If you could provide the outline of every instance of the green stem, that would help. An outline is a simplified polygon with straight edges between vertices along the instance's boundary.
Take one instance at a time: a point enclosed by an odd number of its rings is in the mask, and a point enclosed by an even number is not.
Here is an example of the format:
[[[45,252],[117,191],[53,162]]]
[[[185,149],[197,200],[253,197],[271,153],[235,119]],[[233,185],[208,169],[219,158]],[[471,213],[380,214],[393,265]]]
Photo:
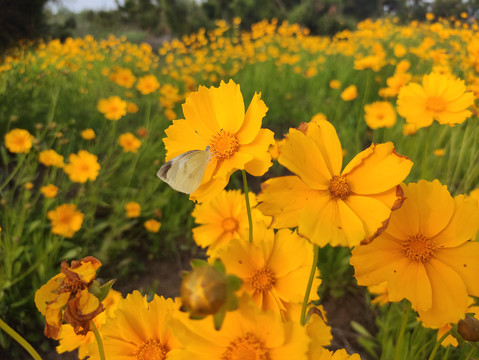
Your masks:
[[[313,249],[313,260],[307,286],[305,293],[301,311],[300,321],[301,325],[305,325],[305,321],[307,305],[309,301],[310,293],[316,270],[318,259],[319,250],[319,246],[316,244],[314,244]]]
[[[242,171],[242,175],[244,187],[244,190],[246,205],[248,217],[249,227],[249,242],[252,243],[253,239],[253,224],[251,210],[249,199],[249,191],[247,183],[246,175],[246,171],[243,169]]]
[[[405,330],[409,319],[409,315],[411,310],[411,307],[408,303],[406,312],[403,317],[400,332],[398,336],[395,352],[394,358],[395,360],[399,360],[401,357],[401,351],[402,343],[404,336]]]
[[[475,349],[473,346],[467,355],[466,354],[465,360],[469,360],[474,352],[475,350]]]
[[[426,136],[424,148],[424,151],[422,155],[423,156],[421,166],[421,178],[426,178],[427,180],[428,176],[426,176],[427,168],[427,162],[429,155],[429,146],[430,128],[432,127],[428,126],[426,130]]]
[[[12,179],[16,174],[21,167],[27,155],[23,154],[14,170],[13,170],[7,178],[0,186],[0,193],[4,188]]]
[[[99,351],[99,355],[101,360],[106,360],[102,340],[98,330],[93,320],[91,322],[98,347]]]
[[[439,347],[446,337],[451,334],[451,329],[441,336],[441,337],[436,343],[428,359],[429,360],[433,360]]]
[[[32,346],[19,334],[1,319],[0,320],[0,328],[2,329],[16,341],[36,360],[43,360],[40,356]]]

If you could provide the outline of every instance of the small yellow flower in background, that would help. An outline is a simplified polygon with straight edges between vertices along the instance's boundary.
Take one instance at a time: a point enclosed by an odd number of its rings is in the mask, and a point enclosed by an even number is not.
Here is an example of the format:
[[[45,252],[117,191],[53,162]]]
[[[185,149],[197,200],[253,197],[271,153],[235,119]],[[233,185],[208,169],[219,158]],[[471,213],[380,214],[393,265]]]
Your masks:
[[[145,127],[141,127],[139,128],[138,128],[136,132],[137,134],[140,138],[144,138],[148,136],[148,131]]]
[[[416,83],[411,83],[401,88],[398,95],[397,106],[398,113],[405,118],[407,123],[412,123],[418,128],[430,126],[435,119],[441,124],[446,124],[452,126],[463,122],[472,115],[471,111],[467,110],[474,102],[474,96],[472,92],[466,92],[466,88],[463,80],[452,78],[446,75],[436,73],[432,73],[423,77],[422,86]]]
[[[69,352],[78,349],[78,358],[83,359],[89,355],[88,345],[96,341],[93,332],[91,331],[84,335],[76,334],[73,327],[69,324],[63,324],[61,330],[59,338],[59,344],[56,348],[56,352],[60,354],[68,351]],[[119,302],[122,297],[121,293],[115,290],[110,289],[106,298],[101,303],[105,310],[92,319],[97,329],[100,329],[108,321],[116,316],[114,314],[117,308]]]
[[[393,50],[396,57],[400,58],[407,54],[407,50],[404,46],[403,44],[399,43],[395,45]]]
[[[445,347],[450,346],[456,347],[458,346],[458,342],[456,338],[450,334],[441,342],[441,346]],[[448,323],[438,329],[436,340],[437,341],[446,333],[452,329],[452,325]]]
[[[130,69],[128,68],[115,67],[114,72],[110,73],[109,79],[119,85],[126,88],[131,88],[136,80],[136,78]]]
[[[43,195],[47,198],[55,198],[57,195],[58,191],[58,187],[52,184],[48,184],[50,185],[43,186],[40,190]]]
[[[101,168],[99,163],[97,161],[97,156],[94,155],[85,150],[81,150],[76,154],[70,154],[69,159],[69,163],[64,167],[64,171],[69,177],[71,181],[80,183],[84,183],[89,180],[94,181],[97,177]]]
[[[61,272],[52,278],[35,293],[35,303],[37,308],[45,317],[46,322],[44,335],[57,340],[61,334],[62,328],[62,320],[70,324],[73,328],[76,334],[86,335],[90,330],[90,322],[93,318],[104,310],[103,307],[95,296],[88,292],[89,287],[96,276],[97,269],[101,266],[101,262],[92,256],[88,256],[79,261],[73,260],[70,267],[66,261],[61,262]]]
[[[108,76],[110,73],[110,69],[106,67],[103,67],[101,71],[101,74],[104,76]]]
[[[368,126],[372,129],[376,129],[384,127],[391,128],[396,122],[396,113],[393,106],[389,102],[385,101],[378,101],[370,104],[366,104],[364,107],[365,113],[365,120]]]
[[[208,147],[211,154],[211,159],[208,164],[201,184],[195,192],[190,195],[190,199],[203,202],[211,199],[222,191],[227,184],[232,173],[237,170],[245,170],[253,176],[262,176],[272,164],[268,150],[270,145],[274,144],[274,135],[272,131],[261,128],[262,120],[268,109],[265,104],[260,98],[260,94],[255,94],[246,112],[240,87],[231,80],[227,83],[221,81],[219,88],[199,86],[198,91],[190,94],[183,105],[184,119],[174,121],[165,131],[167,138],[163,139],[167,152],[166,161],[191,150],[204,150]]]
[[[25,189],[30,190],[34,187],[34,184],[31,182],[27,182],[26,184],[25,182],[25,186],[24,184]]]
[[[86,129],[81,132],[81,137],[86,140],[93,140],[95,137],[96,136],[94,130],[90,128]]]
[[[343,91],[340,96],[345,101],[349,101],[354,100],[357,96],[358,95],[357,88],[355,85],[351,85],[346,88]]]
[[[144,225],[147,230],[147,231],[155,233],[159,232],[159,231],[161,227],[161,223],[153,219],[150,219],[144,223]]]
[[[140,216],[141,211],[141,207],[139,203],[135,202],[129,202],[125,205],[126,215],[127,217],[131,218],[135,218]]]
[[[479,243],[468,240],[475,239],[479,226],[479,204],[475,200],[463,195],[452,197],[446,187],[436,180],[429,182],[422,180],[417,183],[411,183],[407,186],[403,185],[405,200],[401,208],[392,212],[387,229],[368,245],[360,245],[353,250],[350,262],[355,267],[355,276],[359,285],[370,286],[386,281],[390,301],[399,301],[405,298],[409,300],[425,326],[439,328],[448,323],[455,323],[465,315],[469,304],[469,295],[479,296],[479,283],[476,278],[479,271]]]
[[[160,86],[160,85],[155,75],[151,74],[150,75],[146,75],[142,77],[138,80],[136,88],[140,91],[141,94],[146,95],[155,92]]]
[[[165,117],[169,120],[171,121],[177,119],[177,115],[175,111],[171,109],[166,109],[164,113],[165,113]]]
[[[435,149],[433,152],[434,155],[438,157],[443,157],[445,154],[445,149],[441,148],[439,149]]]
[[[132,102],[128,102],[127,105],[127,112],[130,113],[137,113],[139,110],[138,104],[137,106],[136,104]]]
[[[341,86],[341,82],[338,80],[332,79],[329,83],[330,88],[335,89],[339,89]]]
[[[141,141],[137,138],[130,132],[122,134],[119,137],[118,143],[122,146],[124,152],[128,152],[137,153],[138,149],[141,145]]]
[[[403,125],[403,129],[402,131],[403,135],[407,136],[414,135],[417,133],[417,129],[415,125],[413,124],[405,124]]]
[[[39,153],[39,162],[46,166],[53,166],[61,168],[65,165],[63,160],[63,156],[59,155],[55,150],[51,149],[49,150],[45,150]]]
[[[127,113],[127,103],[118,96],[112,96],[106,99],[100,99],[98,103],[97,108],[100,112],[104,114],[105,118],[109,120],[117,121]]]
[[[382,282],[382,283],[375,285],[368,286],[368,290],[371,294],[375,296],[371,301],[371,303],[376,304],[385,305],[389,303],[389,299],[387,287],[387,282]]]
[[[81,228],[84,216],[77,208],[75,204],[63,204],[58,206],[55,210],[50,210],[47,214],[49,220],[50,220],[52,228],[51,231],[52,233],[70,238]]]
[[[21,129],[14,129],[5,134],[4,138],[6,147],[10,152],[15,153],[28,153],[32,146],[32,141],[34,138],[27,130]]]
[[[177,339],[177,328],[170,323],[173,315],[178,312],[178,305],[171,300],[155,294],[152,300],[148,301],[146,296],[142,296],[139,291],[135,290],[124,298],[119,299],[113,318],[109,318],[101,327],[102,342],[108,359],[129,359],[133,360],[168,359],[182,346]],[[88,347],[88,354],[91,360],[100,360],[97,342],[93,338]]]
[[[279,177],[268,180],[262,185],[262,192],[258,195],[259,209],[266,215],[274,217],[271,226],[275,228],[285,228],[298,227],[298,233],[321,247],[327,245],[354,247],[364,240],[370,240],[383,230],[392,211],[399,207],[404,199],[399,185],[409,173],[413,163],[408,158],[397,153],[392,143],[374,144],[354,157],[342,171],[343,155],[342,148],[335,129],[330,123],[325,120],[318,123],[301,124],[300,130],[291,128],[280,147],[279,163],[297,175]]]
[[[430,13],[426,13],[426,19],[430,21],[434,20],[435,17],[434,14]]]

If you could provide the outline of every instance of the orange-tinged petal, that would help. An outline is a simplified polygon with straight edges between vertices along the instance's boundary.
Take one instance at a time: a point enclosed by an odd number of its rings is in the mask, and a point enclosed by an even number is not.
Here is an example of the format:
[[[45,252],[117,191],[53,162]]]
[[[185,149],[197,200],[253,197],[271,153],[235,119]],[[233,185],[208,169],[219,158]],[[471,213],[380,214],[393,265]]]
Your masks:
[[[203,248],[209,246],[214,242],[222,235],[224,231],[221,227],[216,224],[204,224],[206,225],[199,226],[193,229],[193,237],[197,245]]]
[[[444,112],[440,114],[439,114],[435,117],[437,121],[441,124],[445,124],[453,126],[456,124],[458,124],[462,123],[473,114],[468,110],[463,110],[465,111],[453,112]]]
[[[218,162],[217,169],[216,173],[212,176],[215,178],[219,178],[220,179],[225,177],[229,177],[231,173],[239,169],[245,169],[245,164],[253,159],[253,155],[242,151],[238,151],[231,157]]]
[[[426,266],[426,270],[432,286],[432,296],[434,300],[431,309],[424,311],[418,310],[421,320],[425,326],[436,328],[442,327],[446,323],[456,323],[459,319],[463,318],[467,310],[469,296],[468,297],[464,283],[458,274],[446,264],[434,259],[430,259]]]
[[[79,309],[81,313],[85,315],[88,314],[92,313],[96,310],[97,310],[100,305],[100,303],[97,297],[92,294],[88,292],[88,289],[81,290],[81,294],[79,302]]]
[[[327,167],[328,167],[330,174],[336,175],[340,175],[343,157],[341,145],[338,136],[334,127],[331,123],[324,119],[320,119],[313,123],[308,123],[307,135],[313,139],[321,153]]]
[[[38,289],[35,294],[34,300],[37,308],[42,315],[45,315],[46,308],[48,303],[52,302],[59,295],[55,291],[60,285],[63,280],[67,276],[61,273],[56,275],[52,278],[45,284]]]
[[[269,147],[274,144],[274,136],[273,132],[267,129],[260,129],[257,137],[250,143],[241,147],[241,152],[247,153],[252,155],[253,159],[248,162],[244,165],[245,170],[250,174],[254,176],[262,176],[270,168],[272,164],[271,160],[271,156],[268,151]]]
[[[185,119],[188,126],[201,137],[204,139],[210,139],[221,130],[216,117],[213,100],[210,89],[203,86],[200,86],[197,92],[190,93],[182,107]],[[168,132],[167,134],[169,138]]]
[[[434,241],[437,246],[444,247],[454,247],[462,244],[468,240],[475,239],[477,232],[479,229],[479,209],[478,202],[474,199],[461,195],[454,197],[454,212],[447,226],[438,234],[434,237]]]
[[[383,202],[372,197],[352,195],[345,199],[346,204],[350,207],[355,214],[360,218],[364,225],[366,231],[365,238],[369,238],[374,235],[377,231],[385,225],[385,221],[389,219],[392,210],[386,206]]]
[[[203,137],[196,132],[194,128],[189,125],[187,121],[183,120],[175,120],[165,131],[167,137],[163,139],[167,151],[166,162],[177,156],[191,150],[205,150],[207,146],[209,146],[208,138]]]
[[[366,157],[355,167],[350,169],[346,176],[350,184],[352,192],[358,194],[374,194],[386,191],[400,184],[408,175],[413,164],[409,158],[400,155],[395,152],[394,145],[390,142],[383,144],[371,145],[373,151]]]
[[[243,124],[245,115],[244,101],[240,89],[240,85],[233,82],[231,79],[228,83],[221,82],[219,88],[210,87],[212,100],[219,128],[231,134],[235,134],[239,131]]]
[[[271,224],[272,228],[290,228],[298,226],[300,214],[307,201],[315,198],[321,196],[320,192],[310,189],[298,176],[285,176],[267,180],[262,186],[262,190],[258,196],[258,200],[260,203],[257,208],[265,215],[274,217]]]
[[[474,96],[472,92],[468,92],[457,98],[447,103],[447,108],[445,109],[449,112],[459,112],[463,111],[468,107],[473,105],[474,101]],[[453,95],[457,95],[457,92],[456,94]]]
[[[437,251],[434,257],[448,266],[456,272],[460,276],[466,287],[467,293],[474,296],[479,296],[479,283],[478,279],[479,269],[479,242],[467,242],[458,247],[450,248],[443,248]]]
[[[215,178],[211,177],[208,181],[200,185],[196,191],[190,195],[190,200],[202,202],[210,200],[216,196],[225,188],[229,181],[230,174],[225,178]],[[205,173],[204,179],[207,178]]]
[[[328,189],[330,181],[333,175],[329,171],[326,165],[321,152],[318,148],[314,140],[308,137],[300,131],[295,129],[290,129],[286,139],[279,145],[280,153],[278,160],[281,164],[300,177],[311,189],[322,190]]]
[[[242,126],[237,133],[238,140],[240,144],[249,144],[255,139],[259,132],[262,124],[262,120],[268,110],[268,108],[264,102],[261,98],[261,94],[255,93],[246,112]]]
[[[70,292],[66,292],[60,294],[51,302],[47,305],[45,312],[45,318],[46,322],[45,329],[45,336],[56,339],[59,337],[61,330],[61,319],[62,317],[61,312],[62,308],[66,305],[71,294]]]
[[[79,278],[86,283],[88,283],[96,277],[96,273],[97,269],[101,266],[101,263],[86,261],[85,262],[81,261],[82,262],[80,266],[75,268],[69,267],[68,270],[74,273],[78,274]]]

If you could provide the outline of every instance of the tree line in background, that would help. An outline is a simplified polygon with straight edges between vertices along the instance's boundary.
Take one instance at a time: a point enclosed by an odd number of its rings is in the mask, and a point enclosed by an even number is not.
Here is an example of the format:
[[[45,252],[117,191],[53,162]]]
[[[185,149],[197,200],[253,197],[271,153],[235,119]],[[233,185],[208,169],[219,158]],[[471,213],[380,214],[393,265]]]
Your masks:
[[[242,28],[249,28],[252,24],[261,20],[275,18],[301,24],[310,29],[313,34],[331,35],[341,30],[354,27],[356,22],[368,18],[374,18],[386,15],[396,15],[401,21],[424,20],[426,12],[431,12],[437,17],[458,17],[465,12],[472,18],[479,14],[479,0],[437,0],[433,1],[417,0],[236,0],[116,0],[117,10],[95,12],[88,10],[76,15],[63,9],[56,16],[46,9],[46,4],[51,1],[61,5],[63,1],[55,0],[0,0],[0,51],[16,44],[19,40],[51,37],[63,39],[69,36],[82,35],[86,33],[101,36],[115,29],[135,29],[150,37],[177,36],[197,31],[201,27],[208,29],[214,26],[214,20],[219,19],[230,21],[235,17],[242,18]]]

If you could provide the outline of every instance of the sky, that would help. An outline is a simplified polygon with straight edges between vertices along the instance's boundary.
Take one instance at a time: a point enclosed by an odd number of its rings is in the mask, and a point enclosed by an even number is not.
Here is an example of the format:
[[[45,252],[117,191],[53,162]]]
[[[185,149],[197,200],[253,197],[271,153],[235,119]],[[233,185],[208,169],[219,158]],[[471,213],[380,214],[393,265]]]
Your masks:
[[[87,9],[96,10],[111,10],[117,8],[115,0],[58,0],[54,1],[47,2],[47,8],[51,9],[55,14],[59,8],[66,8],[73,12],[80,12]],[[124,1],[120,0],[120,4]]]

